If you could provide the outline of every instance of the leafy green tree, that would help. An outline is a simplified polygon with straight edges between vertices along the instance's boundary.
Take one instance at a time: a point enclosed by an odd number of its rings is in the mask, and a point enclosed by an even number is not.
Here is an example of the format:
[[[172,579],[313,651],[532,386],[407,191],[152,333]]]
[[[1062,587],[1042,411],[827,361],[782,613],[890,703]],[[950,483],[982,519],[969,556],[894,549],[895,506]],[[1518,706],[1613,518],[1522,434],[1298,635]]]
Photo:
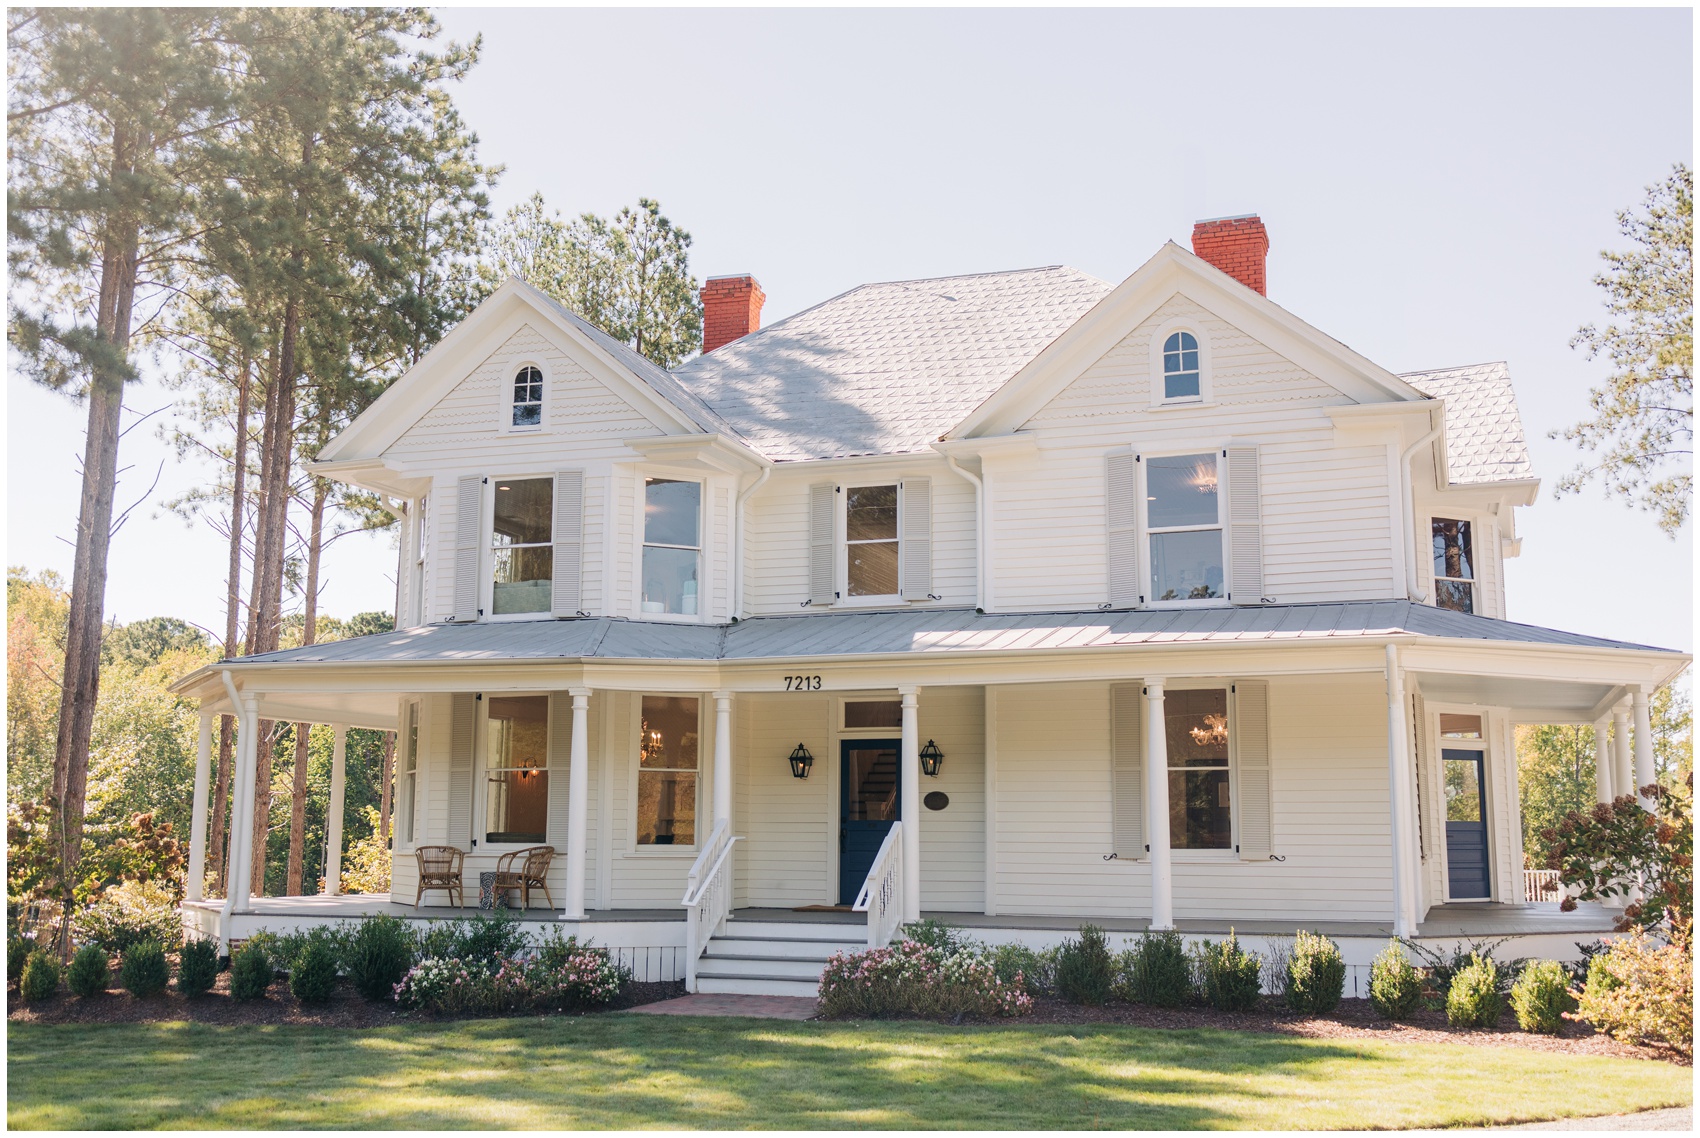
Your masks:
[[[1544,864],[1548,842],[1541,836],[1554,828],[1567,814],[1588,809],[1596,800],[1594,728],[1587,725],[1522,725],[1516,731],[1520,808],[1524,832],[1524,850],[1528,865],[1538,867]]]
[[[1593,456],[1561,481],[1558,493],[1572,493],[1598,477],[1609,492],[1654,513],[1658,525],[1674,538],[1689,514],[1692,489],[1692,380],[1693,362],[1692,171],[1679,163],[1664,181],[1649,187],[1642,210],[1618,213],[1619,229],[1636,246],[1627,251],[1601,253],[1610,268],[1594,279],[1605,292],[1610,321],[1603,327],[1587,324],[1571,342],[1586,351],[1590,360],[1604,355],[1613,370],[1604,383],[1590,392],[1591,417],[1554,435],[1573,441]]]
[[[180,651],[203,652],[211,646],[204,632],[188,622],[173,617],[154,617],[111,628],[102,642],[106,663],[121,663],[132,668],[143,668],[159,663],[167,653]]]

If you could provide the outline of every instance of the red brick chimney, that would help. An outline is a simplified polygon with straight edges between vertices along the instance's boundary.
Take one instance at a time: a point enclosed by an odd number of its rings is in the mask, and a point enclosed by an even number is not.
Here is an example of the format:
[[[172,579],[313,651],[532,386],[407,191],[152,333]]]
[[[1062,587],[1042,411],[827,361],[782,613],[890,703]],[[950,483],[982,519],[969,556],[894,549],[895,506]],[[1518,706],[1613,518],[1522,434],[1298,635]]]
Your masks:
[[[709,278],[701,288],[703,309],[703,338],[702,351],[705,355],[724,345],[759,329],[765,295],[755,278],[748,274]]]
[[[1196,255],[1262,295],[1267,295],[1266,257],[1270,242],[1266,230],[1258,215],[1250,215],[1203,220],[1195,223],[1192,238],[1192,247]]]

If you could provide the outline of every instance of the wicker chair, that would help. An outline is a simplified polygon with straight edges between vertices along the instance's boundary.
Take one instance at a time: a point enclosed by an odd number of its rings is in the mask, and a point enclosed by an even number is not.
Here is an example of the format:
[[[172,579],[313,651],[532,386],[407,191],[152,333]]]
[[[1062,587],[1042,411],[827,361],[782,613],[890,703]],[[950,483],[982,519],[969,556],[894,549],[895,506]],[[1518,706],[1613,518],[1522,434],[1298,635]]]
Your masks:
[[[419,907],[424,891],[440,888],[449,892],[451,904],[458,907],[464,904],[463,873],[464,851],[452,846],[429,845],[416,848],[418,867],[418,887],[416,893],[415,908]]]
[[[515,888],[521,891],[521,909],[529,909],[529,890],[534,887],[542,890],[551,908],[555,907],[546,883],[546,874],[556,851],[553,846],[536,846],[512,852],[503,856],[497,863],[494,890],[497,897]]]

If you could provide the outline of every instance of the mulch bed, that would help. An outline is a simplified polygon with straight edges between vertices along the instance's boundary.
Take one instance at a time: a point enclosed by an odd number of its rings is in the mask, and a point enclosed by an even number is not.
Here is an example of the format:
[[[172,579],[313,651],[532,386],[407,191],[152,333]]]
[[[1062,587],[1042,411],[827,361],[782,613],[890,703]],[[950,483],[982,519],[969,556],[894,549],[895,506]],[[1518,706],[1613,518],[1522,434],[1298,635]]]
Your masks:
[[[8,1020],[27,1023],[129,1023],[188,1022],[216,1025],[256,1025],[285,1024],[345,1028],[367,1028],[406,1022],[433,1022],[444,1018],[404,1010],[392,1003],[370,1003],[345,986],[340,987],[332,999],[322,1004],[304,1005],[290,995],[284,982],[275,982],[265,999],[237,1002],[228,995],[228,972],[219,973],[213,992],[190,1000],[172,991],[143,1001],[122,990],[113,990],[98,998],[84,999],[61,993],[43,1004],[22,1004],[14,990],[7,993]],[[631,983],[620,1001],[596,1011],[614,1011],[684,995],[683,982]],[[506,1018],[522,1018],[546,1013],[517,1012]]]
[[[1508,1012],[1497,1029],[1471,1029],[1450,1027],[1443,1011],[1417,1011],[1409,1022],[1393,1023],[1381,1017],[1366,998],[1344,998],[1334,1012],[1324,1017],[1295,1013],[1266,998],[1257,1009],[1243,1013],[1230,1013],[1195,1007],[1168,1009],[1126,1004],[1085,1007],[1053,999],[1038,998],[1031,1015],[1011,1022],[1049,1024],[1110,1024],[1167,1029],[1215,1028],[1280,1034],[1322,1039],[1376,1039],[1404,1043],[1447,1043],[1480,1046],[1508,1046],[1540,1051],[1660,1060],[1691,1066],[1692,1060],[1667,1049],[1620,1043],[1583,1022],[1567,1019],[1559,1037],[1519,1031]]]

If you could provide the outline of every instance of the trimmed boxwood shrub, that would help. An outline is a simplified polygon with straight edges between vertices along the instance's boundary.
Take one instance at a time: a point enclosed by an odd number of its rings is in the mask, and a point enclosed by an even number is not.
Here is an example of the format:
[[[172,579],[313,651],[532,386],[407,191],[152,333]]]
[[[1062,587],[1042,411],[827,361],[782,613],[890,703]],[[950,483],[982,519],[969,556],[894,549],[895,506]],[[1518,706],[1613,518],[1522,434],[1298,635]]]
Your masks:
[[[337,979],[337,961],[331,945],[323,938],[308,941],[294,961],[289,977],[290,992],[303,1003],[321,1002],[329,999],[334,990]]]
[[[1256,1006],[1260,993],[1261,957],[1242,949],[1234,932],[1231,928],[1228,940],[1219,944],[1203,939],[1196,952],[1196,969],[1200,994],[1209,1005],[1217,1010],[1235,1012],[1250,1010]]]
[[[60,964],[50,949],[40,949],[31,953],[24,967],[20,982],[20,995],[25,1002],[30,1003],[45,1001],[57,994],[61,976]]]
[[[395,987],[415,964],[416,939],[407,922],[399,918],[385,915],[365,920],[349,939],[345,962],[348,975],[357,992],[369,1001],[386,1001],[394,998]]]
[[[1573,1007],[1573,1001],[1567,990],[1567,977],[1561,965],[1552,961],[1534,961],[1525,966],[1512,987],[1510,1003],[1522,1031],[1556,1035],[1562,1030],[1562,1014]]]
[[[1109,950],[1104,930],[1089,924],[1081,927],[1079,937],[1064,942],[1058,955],[1055,967],[1054,984],[1058,995],[1069,1002],[1098,1007],[1109,1000],[1115,972],[1114,959]]]
[[[1129,1001],[1159,1007],[1179,1007],[1190,998],[1192,991],[1191,971],[1183,939],[1178,931],[1145,931],[1134,947],[1122,956],[1122,976],[1118,989]]]
[[[1322,1014],[1335,1010],[1344,992],[1345,964],[1337,945],[1325,936],[1300,930],[1296,933],[1289,963],[1286,1003],[1292,1010],[1314,1014]]]
[[[72,993],[85,999],[104,994],[107,990],[110,972],[110,965],[108,955],[97,945],[84,945],[74,956],[67,973],[67,984]]]
[[[134,944],[122,954],[119,970],[120,984],[138,998],[147,998],[165,991],[170,981],[170,970],[163,946],[159,942],[150,939]]]
[[[267,952],[263,944],[245,943],[232,957],[230,969],[230,991],[233,998],[240,1002],[265,997],[274,977],[274,972]]]
[[[1408,959],[1400,942],[1396,938],[1377,956],[1371,966],[1370,999],[1376,1011],[1387,1019],[1397,1021],[1408,1018],[1421,1004],[1424,985],[1421,973]]]
[[[1474,1027],[1489,1028],[1495,1026],[1504,1009],[1504,1001],[1499,990],[1500,977],[1498,965],[1491,956],[1473,955],[1469,963],[1455,973],[1448,990],[1446,1008],[1448,1023],[1456,1027]]]
[[[178,991],[186,997],[195,997],[210,991],[214,985],[218,968],[218,954],[216,942],[209,939],[196,938],[186,941],[180,954],[177,983]]]

